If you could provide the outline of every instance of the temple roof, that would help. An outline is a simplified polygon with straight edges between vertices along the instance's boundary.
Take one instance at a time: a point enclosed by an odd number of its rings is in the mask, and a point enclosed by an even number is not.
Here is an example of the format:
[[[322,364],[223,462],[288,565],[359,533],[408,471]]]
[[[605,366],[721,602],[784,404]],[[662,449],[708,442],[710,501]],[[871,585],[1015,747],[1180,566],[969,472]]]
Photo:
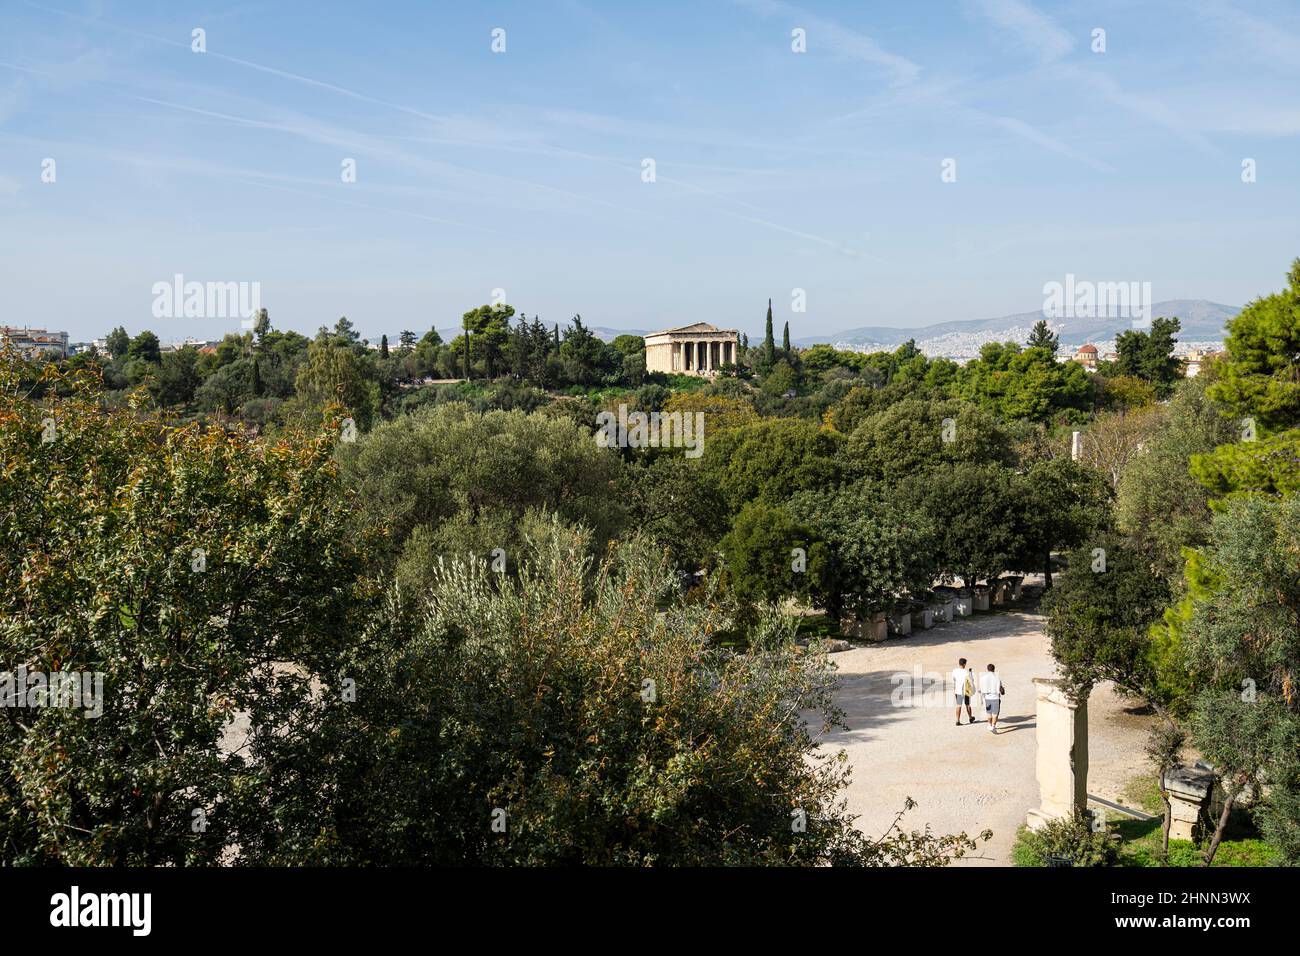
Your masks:
[[[713,333],[726,332],[731,330],[722,330],[711,324],[704,322],[699,322],[687,326],[671,328],[650,333],[645,337],[668,334],[697,333]]]

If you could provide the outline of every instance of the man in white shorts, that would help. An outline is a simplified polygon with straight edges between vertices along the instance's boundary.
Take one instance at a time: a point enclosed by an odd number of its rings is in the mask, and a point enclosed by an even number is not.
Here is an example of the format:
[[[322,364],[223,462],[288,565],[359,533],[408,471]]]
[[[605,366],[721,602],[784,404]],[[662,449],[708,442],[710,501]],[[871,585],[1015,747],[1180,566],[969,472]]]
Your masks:
[[[997,734],[997,721],[999,716],[1001,699],[1005,691],[1000,679],[996,674],[994,665],[990,662],[987,666],[987,671],[980,676],[979,689],[984,698],[984,703],[991,733]]]
[[[971,707],[971,697],[975,691],[975,679],[972,670],[967,667],[967,662],[966,658],[960,658],[958,665],[951,673],[955,692],[954,698],[956,706],[956,726],[961,724],[960,717],[963,704],[965,705],[970,724],[975,723]]]

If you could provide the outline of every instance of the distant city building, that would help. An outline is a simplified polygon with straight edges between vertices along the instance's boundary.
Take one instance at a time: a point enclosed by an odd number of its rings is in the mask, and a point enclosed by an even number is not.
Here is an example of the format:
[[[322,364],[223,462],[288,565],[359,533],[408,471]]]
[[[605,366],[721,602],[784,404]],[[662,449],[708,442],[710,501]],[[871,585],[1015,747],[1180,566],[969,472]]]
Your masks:
[[[188,337],[181,341],[174,341],[162,346],[160,350],[164,352],[176,352],[187,347],[200,348],[208,344],[208,340],[200,339],[193,337]]]
[[[1098,350],[1093,344],[1085,344],[1076,351],[1073,359],[1089,371],[1096,371],[1098,363]]]
[[[710,324],[701,322],[687,326],[651,333],[645,336],[646,372],[708,376],[715,375],[722,365],[729,364],[736,365],[740,340],[736,330],[721,330]]]
[[[43,329],[0,326],[0,339],[18,351],[26,359],[47,358],[66,358],[68,354],[68,333],[64,331],[50,331]]]
[[[1190,378],[1198,375],[1206,362],[1227,355],[1226,351],[1221,351],[1201,349],[1195,349],[1184,356],[1183,372],[1186,377]]]

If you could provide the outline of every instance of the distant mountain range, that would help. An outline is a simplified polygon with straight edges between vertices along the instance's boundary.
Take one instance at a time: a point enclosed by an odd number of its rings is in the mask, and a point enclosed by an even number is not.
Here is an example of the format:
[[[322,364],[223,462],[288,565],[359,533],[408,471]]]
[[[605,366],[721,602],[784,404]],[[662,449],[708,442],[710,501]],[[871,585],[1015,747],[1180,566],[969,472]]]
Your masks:
[[[1038,311],[985,319],[947,321],[916,327],[862,326],[824,335],[815,335],[794,339],[792,344],[802,347],[823,343],[859,350],[892,349],[911,339],[927,355],[975,356],[984,342],[1025,341],[1033,325],[1044,316]],[[1225,323],[1239,313],[1240,308],[1204,300],[1175,299],[1154,303],[1152,317],[1177,317],[1181,324],[1180,342],[1217,342],[1225,338]],[[1130,318],[1107,318],[1091,319],[1072,318],[1048,320],[1062,347],[1072,349],[1089,342],[1100,345],[1112,343],[1118,333],[1133,328]],[[595,335],[607,342],[623,334],[646,336],[650,329],[589,326]],[[462,333],[457,326],[437,330],[446,343]],[[751,344],[761,341],[762,332],[750,332]]]
[[[1009,315],[995,318],[942,322],[920,327],[907,328],[863,326],[827,335],[811,336],[795,340],[794,344],[804,347],[819,343],[847,346],[893,348],[911,339],[928,354],[958,354],[967,350],[971,344],[986,341],[1023,341],[1034,324],[1044,317],[1040,311]],[[1178,317],[1181,325],[1180,341],[1218,341],[1223,339],[1225,323],[1239,313],[1240,308],[1202,300],[1179,299],[1155,303],[1152,308],[1152,317]],[[1063,346],[1074,347],[1090,342],[1112,341],[1118,333],[1133,328],[1130,318],[1104,318],[1090,319],[1073,318],[1048,320]]]

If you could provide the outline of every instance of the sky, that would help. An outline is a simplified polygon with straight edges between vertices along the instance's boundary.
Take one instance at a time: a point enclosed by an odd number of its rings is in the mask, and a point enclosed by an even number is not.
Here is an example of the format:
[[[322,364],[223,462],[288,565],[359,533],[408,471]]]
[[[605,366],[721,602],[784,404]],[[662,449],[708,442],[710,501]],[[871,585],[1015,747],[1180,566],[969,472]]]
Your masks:
[[[500,299],[543,321],[650,330],[704,321],[753,333],[761,329],[768,299],[795,339],[866,325],[912,326],[1038,310],[1048,281],[1151,281],[1153,299],[1200,298],[1237,306],[1278,289],[1300,246],[1300,3],[982,1],[791,3],[768,0],[621,2],[188,2],[184,0],[0,0],[0,323],[68,329],[74,341],[151,327],[164,341],[240,330],[238,317],[155,317],[155,284],[170,281],[256,283],[274,325],[310,333],[345,314],[366,337],[455,326],[466,309]],[[1255,182],[1243,182],[1243,161],[1254,160]]]

